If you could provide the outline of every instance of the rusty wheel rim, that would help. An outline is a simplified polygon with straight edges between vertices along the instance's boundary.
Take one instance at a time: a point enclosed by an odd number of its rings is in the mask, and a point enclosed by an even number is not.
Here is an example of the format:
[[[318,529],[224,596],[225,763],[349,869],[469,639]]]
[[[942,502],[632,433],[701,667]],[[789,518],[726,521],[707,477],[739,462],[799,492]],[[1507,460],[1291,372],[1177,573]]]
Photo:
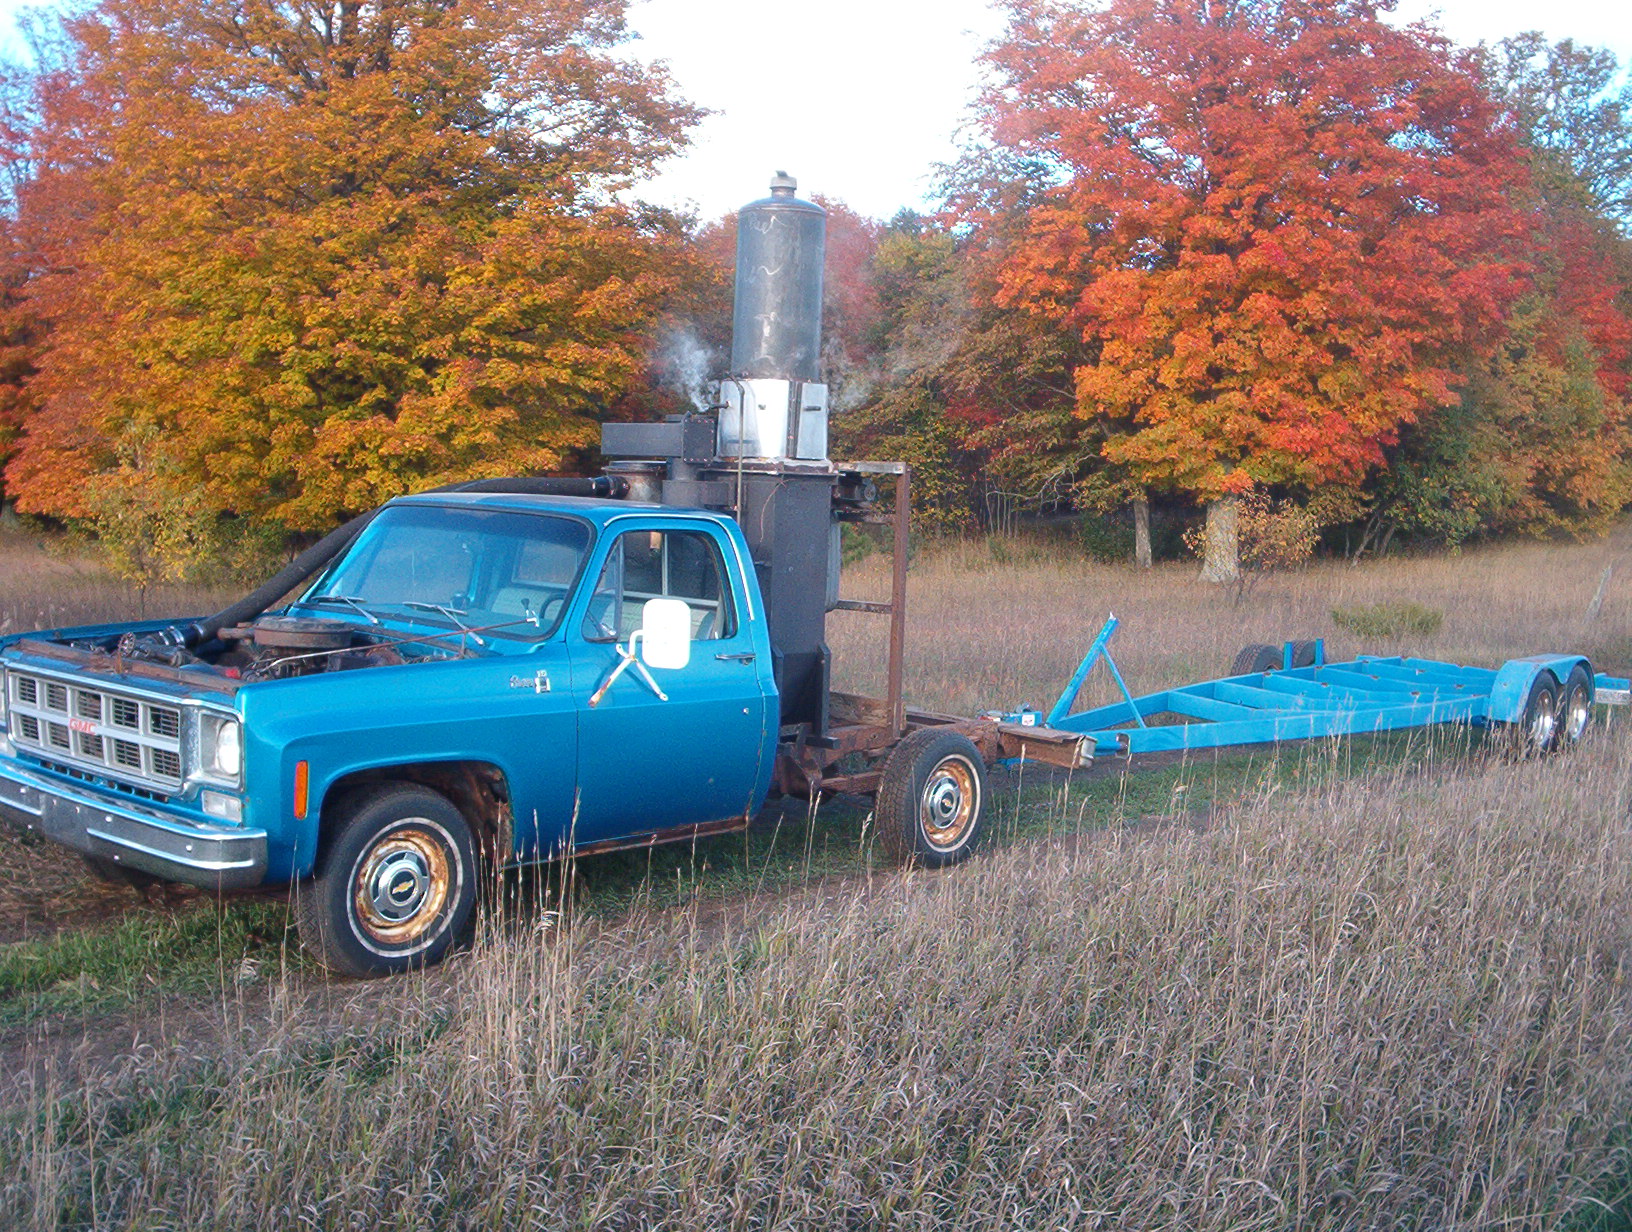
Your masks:
[[[953,756],[940,761],[927,776],[920,798],[920,818],[925,840],[937,850],[953,850],[966,839],[978,814],[980,802],[979,780],[974,767],[965,757]]]
[[[354,915],[366,939],[396,951],[417,949],[416,943],[428,942],[448,900],[451,887],[449,851],[452,843],[437,824],[423,818],[410,820],[382,836],[359,856],[352,879]]]

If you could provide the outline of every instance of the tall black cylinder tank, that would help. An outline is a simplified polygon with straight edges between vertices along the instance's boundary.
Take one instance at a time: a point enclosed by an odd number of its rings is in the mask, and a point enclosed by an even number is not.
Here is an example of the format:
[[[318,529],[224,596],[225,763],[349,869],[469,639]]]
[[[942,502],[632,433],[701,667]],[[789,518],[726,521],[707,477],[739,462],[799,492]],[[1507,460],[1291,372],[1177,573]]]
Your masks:
[[[740,377],[817,382],[820,351],[826,213],[821,207],[795,197],[795,180],[779,170],[771,183],[771,195],[740,208],[738,218],[731,374]]]

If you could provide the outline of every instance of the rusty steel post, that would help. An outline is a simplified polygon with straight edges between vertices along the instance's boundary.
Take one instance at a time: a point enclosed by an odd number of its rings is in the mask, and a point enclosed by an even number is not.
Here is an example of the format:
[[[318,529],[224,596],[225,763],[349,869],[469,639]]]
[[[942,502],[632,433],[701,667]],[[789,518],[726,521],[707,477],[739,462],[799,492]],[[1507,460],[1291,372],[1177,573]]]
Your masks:
[[[910,514],[910,468],[904,464],[896,478],[890,618],[890,637],[887,673],[888,687],[887,697],[888,711],[894,734],[898,736],[904,733],[906,727],[903,683],[909,522]]]

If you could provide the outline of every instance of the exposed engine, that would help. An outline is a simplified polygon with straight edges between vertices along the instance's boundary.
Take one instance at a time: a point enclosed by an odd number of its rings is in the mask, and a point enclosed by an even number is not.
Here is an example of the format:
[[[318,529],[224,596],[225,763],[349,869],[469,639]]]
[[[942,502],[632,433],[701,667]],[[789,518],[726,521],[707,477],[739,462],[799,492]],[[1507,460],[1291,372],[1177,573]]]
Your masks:
[[[160,665],[186,672],[212,672],[248,683],[462,656],[467,650],[429,646],[422,640],[365,628],[343,620],[269,614],[249,623],[221,629],[214,644],[199,648],[202,654],[164,641],[127,633],[114,640],[73,643],[76,649],[132,662]]]
[[[387,641],[372,638],[350,622],[331,619],[265,615],[252,623],[224,629],[217,636],[230,648],[216,658],[215,667],[235,672],[244,681],[290,678],[323,672],[402,664],[410,660],[399,648]]]

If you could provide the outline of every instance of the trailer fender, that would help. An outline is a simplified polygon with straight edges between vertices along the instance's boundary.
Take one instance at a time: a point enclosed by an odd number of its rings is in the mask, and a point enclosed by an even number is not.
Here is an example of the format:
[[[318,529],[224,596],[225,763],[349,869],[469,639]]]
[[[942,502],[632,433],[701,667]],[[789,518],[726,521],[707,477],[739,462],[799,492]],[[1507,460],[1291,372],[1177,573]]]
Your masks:
[[[1555,684],[1561,687],[1576,666],[1581,665],[1591,672],[1590,664],[1584,656],[1564,654],[1539,654],[1506,661],[1499,670],[1491,692],[1488,719],[1494,722],[1515,723],[1521,720],[1531,687],[1540,673],[1548,671],[1554,678]]]

